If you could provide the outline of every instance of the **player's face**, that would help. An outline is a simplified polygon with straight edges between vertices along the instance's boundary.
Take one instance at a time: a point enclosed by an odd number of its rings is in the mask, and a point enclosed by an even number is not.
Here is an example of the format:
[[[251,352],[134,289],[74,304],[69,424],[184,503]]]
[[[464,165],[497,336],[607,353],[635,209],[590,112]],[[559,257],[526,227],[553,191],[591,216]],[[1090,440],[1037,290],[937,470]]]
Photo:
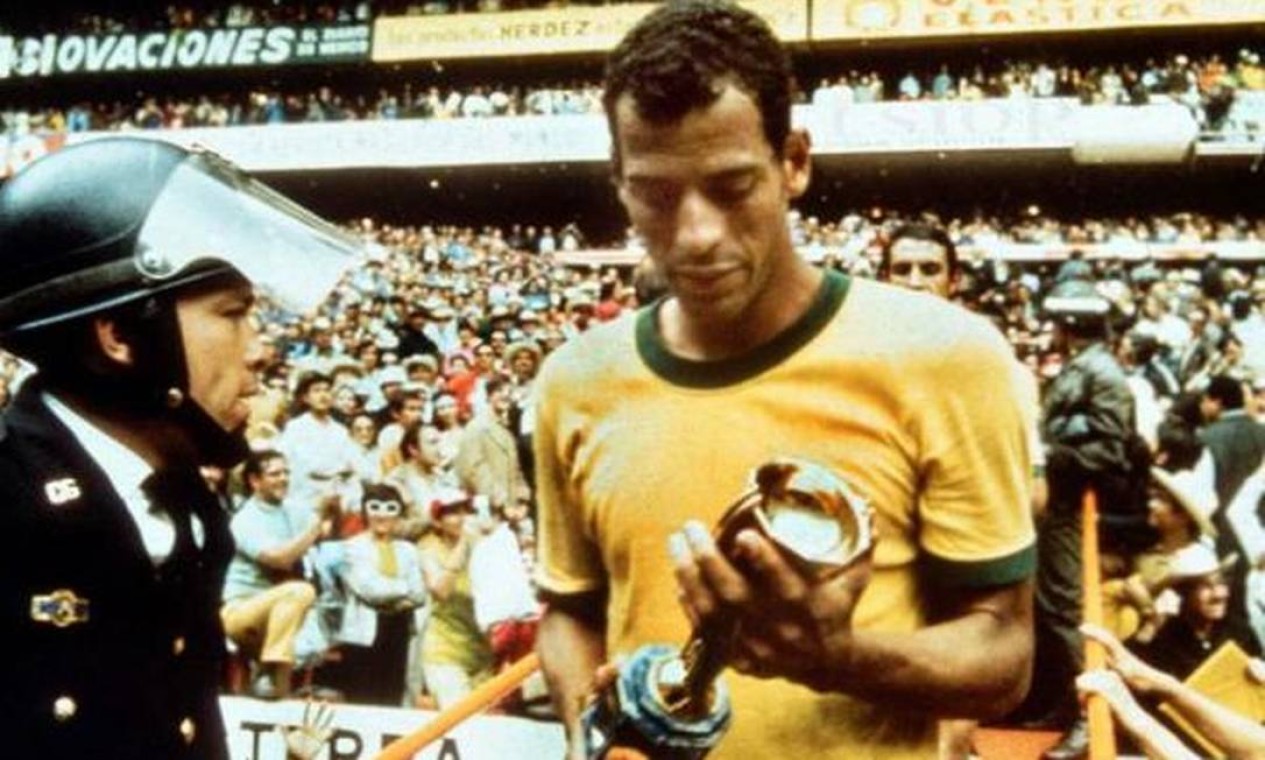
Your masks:
[[[190,397],[213,419],[226,430],[236,430],[245,424],[249,416],[248,399],[259,390],[258,371],[262,368],[263,352],[255,320],[253,291],[245,281],[238,284],[181,297],[177,300],[176,309],[186,354]]]
[[[783,158],[769,145],[762,130],[762,117],[752,98],[731,86],[710,106],[692,111],[675,123],[654,123],[641,119],[630,96],[626,95],[616,105],[616,128],[622,173],[616,178],[620,199],[685,315],[702,323],[729,323],[745,315],[760,300],[775,298],[776,273],[787,271],[795,260],[786,219],[789,202],[804,192],[810,175],[806,143]]]
[[[894,284],[913,290],[923,291],[948,299],[952,292],[952,286],[946,252],[942,246],[932,241],[907,238],[903,238],[896,241],[891,248],[888,272],[890,281]]]

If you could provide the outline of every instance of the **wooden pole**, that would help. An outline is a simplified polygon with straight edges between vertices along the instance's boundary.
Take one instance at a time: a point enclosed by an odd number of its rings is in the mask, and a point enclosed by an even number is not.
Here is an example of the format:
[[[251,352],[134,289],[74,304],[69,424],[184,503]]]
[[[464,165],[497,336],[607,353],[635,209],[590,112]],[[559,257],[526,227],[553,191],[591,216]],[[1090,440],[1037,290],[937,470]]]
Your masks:
[[[1082,508],[1082,568],[1083,618],[1084,622],[1102,625],[1103,617],[1101,586],[1101,571],[1098,534],[1098,506],[1095,492],[1091,489],[1085,492]],[[1089,760],[1116,760],[1116,750],[1112,717],[1108,703],[1099,695],[1089,695],[1086,706],[1090,741],[1089,746]],[[1102,668],[1106,666],[1106,651],[1098,642],[1086,639],[1085,644],[1085,670]]]
[[[514,690],[525,680],[539,669],[539,657],[534,651],[475,689],[471,693],[413,733],[398,739],[382,750],[375,760],[410,760],[415,754],[443,736],[470,717],[486,709]]]

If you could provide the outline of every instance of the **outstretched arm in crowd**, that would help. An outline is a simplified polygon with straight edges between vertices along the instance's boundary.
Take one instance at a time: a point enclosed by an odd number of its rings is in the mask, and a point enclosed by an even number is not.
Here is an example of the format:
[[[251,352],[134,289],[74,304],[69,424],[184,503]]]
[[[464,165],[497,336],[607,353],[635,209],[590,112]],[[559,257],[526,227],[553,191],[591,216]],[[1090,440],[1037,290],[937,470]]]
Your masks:
[[[1109,666],[1134,692],[1153,696],[1170,704],[1205,737],[1229,756],[1238,759],[1265,759],[1265,728],[1209,698],[1176,678],[1149,665],[1129,651],[1118,639],[1105,629],[1095,625],[1085,624],[1081,629],[1085,636],[1102,644],[1107,653]],[[1096,676],[1088,685],[1097,691],[1098,685]],[[1160,757],[1192,757],[1195,755],[1156,755]],[[1115,712],[1116,707],[1110,695],[1104,693]]]
[[[1182,743],[1178,738],[1145,710],[1136,700],[1117,672],[1103,669],[1095,669],[1081,674],[1077,679],[1076,684],[1079,691],[1086,694],[1095,694],[1104,698],[1116,719],[1149,758],[1161,760],[1198,760],[1199,756]]]

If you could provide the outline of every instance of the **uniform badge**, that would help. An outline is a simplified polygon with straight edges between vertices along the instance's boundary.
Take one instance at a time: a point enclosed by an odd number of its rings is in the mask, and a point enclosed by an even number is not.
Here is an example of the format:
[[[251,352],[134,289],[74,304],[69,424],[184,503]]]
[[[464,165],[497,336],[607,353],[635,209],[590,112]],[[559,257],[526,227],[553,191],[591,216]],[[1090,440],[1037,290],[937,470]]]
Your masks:
[[[68,589],[60,589],[46,595],[36,595],[31,598],[30,618],[37,622],[48,623],[60,628],[68,627],[74,624],[87,622],[89,617],[89,600],[78,597],[76,593]]]
[[[44,488],[49,503],[55,507],[79,499],[82,492],[76,479],[67,477],[46,482]]]

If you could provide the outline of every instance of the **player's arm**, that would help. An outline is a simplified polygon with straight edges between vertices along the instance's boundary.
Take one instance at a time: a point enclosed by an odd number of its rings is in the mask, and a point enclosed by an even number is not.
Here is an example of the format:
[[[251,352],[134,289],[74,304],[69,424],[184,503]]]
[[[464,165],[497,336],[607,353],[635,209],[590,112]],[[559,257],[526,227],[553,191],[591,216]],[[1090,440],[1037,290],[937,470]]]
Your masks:
[[[604,615],[605,601],[601,592],[578,594],[541,594],[547,606],[538,629],[537,647],[542,667],[556,711],[563,722],[567,735],[570,757],[583,758],[584,741],[580,730],[580,715],[594,688],[596,674],[606,657],[604,638],[605,622]]]

